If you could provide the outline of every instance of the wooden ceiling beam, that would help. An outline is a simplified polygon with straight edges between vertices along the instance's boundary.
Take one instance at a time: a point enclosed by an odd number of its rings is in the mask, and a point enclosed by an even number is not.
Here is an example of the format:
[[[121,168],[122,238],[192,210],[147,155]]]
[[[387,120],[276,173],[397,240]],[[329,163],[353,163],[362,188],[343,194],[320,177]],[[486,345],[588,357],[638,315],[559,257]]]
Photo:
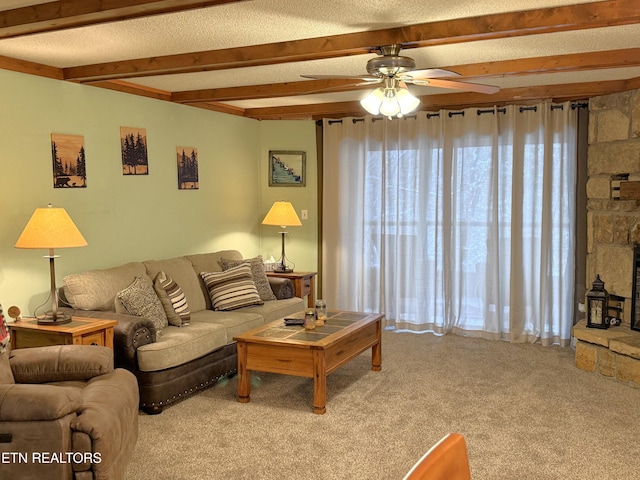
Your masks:
[[[490,77],[497,77],[579,71],[640,66],[640,48],[592,52],[554,56],[540,57],[448,66],[442,68],[460,73],[463,79]],[[219,102],[302,95],[318,93],[331,93],[371,88],[371,85],[355,86],[352,80],[334,79],[332,80],[310,80],[294,82],[184,91],[171,93],[171,100],[177,103],[208,102],[212,101]]]
[[[8,38],[38,33],[55,31],[84,26],[132,19],[136,18],[208,7],[246,0],[90,0],[58,0],[40,4],[8,10],[0,11],[0,38]]]
[[[4,56],[0,56],[0,68],[3,69],[28,74],[60,80],[64,80],[63,72],[62,69],[46,65]]]
[[[207,71],[323,59],[370,53],[381,45],[400,43],[406,48],[431,46],[492,39],[640,23],[640,3],[636,0],[608,0],[597,2],[503,13],[433,22],[387,29],[250,46],[137,59],[64,68],[65,79],[84,82],[113,79],[122,79],[146,76]]]
[[[640,66],[640,48],[613,50],[560,55],[535,57],[500,61],[485,62],[475,64],[459,65],[441,68],[455,71],[465,78],[475,78],[505,76],[519,76],[523,75],[582,71]]]
[[[91,85],[94,86],[106,89],[155,99],[167,101],[171,101],[171,93],[163,90],[143,86],[119,80],[115,80],[111,81],[97,82]]]
[[[330,80],[310,80],[272,84],[253,85],[177,92],[171,93],[172,101],[179,103],[184,103],[218,101],[231,101],[266,98],[303,95],[318,93],[331,93],[356,90],[364,87],[355,86],[353,80],[341,79],[332,79]]]
[[[544,100],[565,101],[584,99],[637,88],[640,83],[640,78],[625,80],[551,85],[505,89],[495,94],[487,95],[475,93],[456,93],[420,96],[421,104],[418,111],[436,111],[442,109],[456,109],[472,107],[527,103]],[[338,118],[349,116],[363,116],[365,113],[358,101],[352,102],[339,102],[327,104],[315,104],[260,108],[244,109],[244,116],[260,120],[303,119]]]

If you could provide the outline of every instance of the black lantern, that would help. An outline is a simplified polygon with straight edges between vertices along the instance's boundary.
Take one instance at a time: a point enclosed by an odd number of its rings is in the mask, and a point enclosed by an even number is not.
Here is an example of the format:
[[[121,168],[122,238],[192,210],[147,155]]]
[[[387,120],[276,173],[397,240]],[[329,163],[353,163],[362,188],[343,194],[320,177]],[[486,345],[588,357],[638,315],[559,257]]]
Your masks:
[[[587,327],[605,329],[609,327],[608,304],[609,295],[608,294],[604,287],[604,283],[600,278],[598,273],[592,285],[592,289],[586,293],[587,313]]]

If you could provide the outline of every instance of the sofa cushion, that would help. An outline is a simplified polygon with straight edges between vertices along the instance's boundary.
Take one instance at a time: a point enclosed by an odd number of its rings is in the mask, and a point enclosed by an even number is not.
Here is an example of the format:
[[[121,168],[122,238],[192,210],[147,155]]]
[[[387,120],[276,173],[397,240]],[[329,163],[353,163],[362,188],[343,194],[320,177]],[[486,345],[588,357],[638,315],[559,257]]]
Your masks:
[[[156,342],[142,346],[137,349],[138,366],[141,371],[157,371],[185,364],[217,349],[227,344],[227,336],[225,326],[216,324],[192,321],[188,329],[169,326],[164,329],[162,337]]]
[[[204,272],[218,272],[223,271],[221,260],[223,258],[233,260],[242,260],[243,258],[242,254],[236,250],[226,250],[217,252],[198,254],[187,255],[186,257],[191,263],[194,269],[198,274]]]
[[[143,262],[149,277],[155,279],[160,272],[164,272],[176,282],[184,292],[191,313],[206,309],[207,305],[201,285],[201,281],[189,260],[185,257],[176,257],[171,259],[159,260],[151,260]]]
[[[147,318],[153,321],[157,332],[168,325],[168,320],[163,307],[154,289],[150,279],[146,275],[136,276],[134,281],[127,287],[115,295],[122,305],[129,314]]]
[[[245,262],[249,262],[251,269],[252,277],[261,300],[266,301],[276,300],[276,296],[275,296],[265,272],[262,256],[258,256],[253,258],[245,260],[239,260],[224,258],[221,259],[221,263],[224,270],[237,266]]]
[[[263,318],[264,323],[268,323],[292,314],[306,310],[306,301],[298,297],[293,297],[291,298],[266,302],[262,305],[258,305],[247,307],[242,309],[242,312],[258,314]]]
[[[189,325],[190,321],[190,313],[189,306],[183,291],[179,285],[169,276],[164,272],[160,272],[157,276],[154,282],[154,287],[159,298],[162,304],[168,319],[169,324],[180,327]]]
[[[114,364],[113,350],[108,347],[91,345],[49,345],[51,346],[24,348],[14,350],[11,355],[11,366],[16,382],[22,384],[38,384],[54,382],[65,382],[84,381],[112,372]]]
[[[140,262],[133,262],[103,270],[94,270],[65,276],[63,290],[67,300],[72,308],[83,310],[114,311],[114,302],[117,293],[131,284],[137,276],[145,275],[145,266]]]
[[[252,278],[250,265],[247,262],[240,265],[229,269],[223,272],[206,272],[200,273],[209,292],[212,304],[214,310],[232,310],[243,307],[263,303],[258,293]]]
[[[234,336],[238,335],[246,331],[263,325],[263,317],[257,313],[253,312],[249,312],[244,309],[240,310],[228,311],[217,311],[207,310],[194,314],[193,321],[198,322],[222,325],[226,331],[228,343],[232,341]]]

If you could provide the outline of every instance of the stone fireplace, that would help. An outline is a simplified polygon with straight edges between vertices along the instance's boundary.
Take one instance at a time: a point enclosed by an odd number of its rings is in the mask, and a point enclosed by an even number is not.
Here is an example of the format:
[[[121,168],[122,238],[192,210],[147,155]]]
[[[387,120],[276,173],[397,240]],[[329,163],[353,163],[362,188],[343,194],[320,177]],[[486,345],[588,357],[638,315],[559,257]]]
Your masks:
[[[587,178],[587,232],[586,285],[588,290],[597,273],[602,278],[609,293],[624,299],[623,324],[630,325],[630,319],[633,276],[633,263],[634,246],[640,243],[640,188],[634,188],[640,186],[640,89],[616,94],[592,98],[589,105],[589,137]]]
[[[585,328],[583,319],[573,328],[576,341],[576,364],[579,368],[611,377],[640,388],[640,331],[631,330],[632,291],[635,272],[634,247],[640,244],[640,89],[605,96],[592,98],[589,103],[589,132],[586,192],[587,201],[586,262],[586,289],[590,288],[595,276],[599,274],[614,302],[622,306],[621,325],[602,330]]]

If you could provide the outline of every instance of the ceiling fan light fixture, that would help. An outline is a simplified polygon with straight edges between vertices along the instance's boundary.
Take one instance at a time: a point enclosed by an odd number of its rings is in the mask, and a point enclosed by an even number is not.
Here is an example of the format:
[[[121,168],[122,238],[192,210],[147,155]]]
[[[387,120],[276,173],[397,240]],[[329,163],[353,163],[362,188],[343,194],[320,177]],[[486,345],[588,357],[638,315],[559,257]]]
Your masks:
[[[420,105],[420,100],[411,94],[404,82],[399,82],[393,79],[386,79],[384,87],[377,88],[366,97],[360,101],[363,108],[369,113],[374,115],[382,114],[390,119],[393,117],[401,117],[415,110]]]
[[[401,114],[405,115],[415,110],[420,105],[420,100],[416,97],[411,94],[407,88],[400,88],[396,94],[397,101],[399,105]]]
[[[380,107],[380,114],[381,114],[390,118],[395,116],[401,113],[400,105],[395,91],[387,91]]]
[[[381,88],[377,88],[367,96],[360,101],[363,108],[368,112],[373,115],[378,115],[380,112],[380,108],[385,97],[384,90]]]

